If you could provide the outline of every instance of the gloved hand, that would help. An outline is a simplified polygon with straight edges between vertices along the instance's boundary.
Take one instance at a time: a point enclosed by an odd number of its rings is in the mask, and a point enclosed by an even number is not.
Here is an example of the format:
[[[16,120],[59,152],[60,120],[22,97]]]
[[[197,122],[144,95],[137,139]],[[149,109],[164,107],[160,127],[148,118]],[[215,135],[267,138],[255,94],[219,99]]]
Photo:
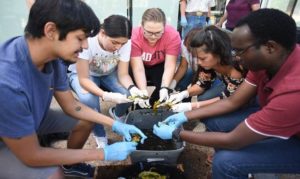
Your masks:
[[[162,122],[165,123],[170,126],[175,126],[173,127],[177,128],[183,124],[181,123],[187,122],[188,120],[184,113],[185,112],[182,112],[175,114],[168,117]]]
[[[180,102],[184,99],[189,97],[189,94],[187,90],[181,92],[180,93],[172,94],[169,99],[168,102],[174,105],[175,104],[179,103]]]
[[[145,139],[147,138],[143,132],[139,129],[133,125],[125,124],[118,121],[114,121],[113,126],[112,124],[112,128],[113,132],[117,132],[116,133],[125,137],[126,141],[131,141],[131,135],[129,134],[133,134],[136,133],[140,135],[141,137],[141,143],[143,144]]]
[[[135,86],[133,87],[129,90],[131,96],[134,97],[138,97],[136,96],[143,97],[144,96],[143,92],[140,90]]]
[[[153,129],[153,133],[162,139],[166,140],[168,139],[172,139],[172,132],[177,128],[174,126],[170,126],[164,123],[160,122],[158,124],[154,124]]]
[[[188,23],[187,24],[187,20],[185,16],[181,16],[180,24],[182,27],[186,27]]]
[[[141,108],[151,108],[149,101],[149,96],[147,90],[141,90],[142,94],[142,96],[144,96],[148,97],[148,99],[144,99],[138,98],[135,99],[134,104],[138,104]]]
[[[183,112],[192,110],[192,104],[189,102],[185,103],[181,103],[173,105],[171,108],[173,112]]]
[[[159,100],[161,103],[166,101],[170,98],[169,97],[168,89],[164,87],[160,89],[159,94],[159,98],[160,96]]]
[[[171,82],[171,84],[169,86],[170,89],[174,90],[177,84],[177,82],[174,78]]]
[[[128,99],[127,96],[120,93],[108,92],[104,92],[102,97],[104,101],[106,101],[113,102],[118,104],[121,103],[125,103],[132,102],[132,100]]]
[[[125,160],[130,153],[136,150],[137,143],[135,142],[118,142],[107,146],[103,148],[104,154],[104,160]]]

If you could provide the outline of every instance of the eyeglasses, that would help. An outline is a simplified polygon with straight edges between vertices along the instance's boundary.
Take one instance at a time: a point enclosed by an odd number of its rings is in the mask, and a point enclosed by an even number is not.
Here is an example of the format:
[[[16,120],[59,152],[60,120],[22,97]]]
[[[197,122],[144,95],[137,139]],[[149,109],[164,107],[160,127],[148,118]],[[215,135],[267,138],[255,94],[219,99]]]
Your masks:
[[[143,32],[145,36],[149,36],[149,37],[153,36],[158,37],[162,36],[162,35],[164,32],[164,30],[163,30],[159,32],[150,32],[146,30],[143,28]]]
[[[247,52],[247,50],[251,49],[250,48],[255,46],[259,44],[256,42],[252,44],[243,49],[233,49],[232,48],[231,53],[233,57],[240,56]]]

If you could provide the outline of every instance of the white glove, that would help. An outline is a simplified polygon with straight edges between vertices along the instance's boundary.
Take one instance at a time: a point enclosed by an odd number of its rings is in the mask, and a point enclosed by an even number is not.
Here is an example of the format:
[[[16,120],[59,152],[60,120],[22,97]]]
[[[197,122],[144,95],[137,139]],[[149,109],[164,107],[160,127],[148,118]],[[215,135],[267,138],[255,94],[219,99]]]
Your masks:
[[[118,104],[121,103],[125,103],[132,102],[132,100],[128,99],[127,96],[120,93],[106,92],[104,92],[102,97],[104,101],[106,101],[113,102]]]
[[[189,94],[187,90],[181,92],[180,93],[172,94],[169,99],[168,102],[174,105],[175,104],[179,103],[180,102],[184,99],[189,97]]]
[[[167,101],[169,98],[168,89],[166,88],[162,88],[161,90],[160,88],[159,95],[160,98],[159,99],[160,102]]]
[[[192,104],[188,102],[189,103],[181,103],[173,105],[171,109],[172,109],[173,112],[183,112],[192,110]]]
[[[140,90],[135,86],[133,87],[129,90],[131,96],[134,97],[138,97],[136,96],[143,97],[144,96],[143,92]]]
[[[141,96],[148,97],[148,99],[145,99],[137,98],[134,100],[134,104],[138,104],[141,108],[149,108],[151,107],[149,102],[149,98],[147,90],[141,90],[142,94]]]
[[[174,90],[177,84],[177,82],[174,78],[169,86],[170,89]]]

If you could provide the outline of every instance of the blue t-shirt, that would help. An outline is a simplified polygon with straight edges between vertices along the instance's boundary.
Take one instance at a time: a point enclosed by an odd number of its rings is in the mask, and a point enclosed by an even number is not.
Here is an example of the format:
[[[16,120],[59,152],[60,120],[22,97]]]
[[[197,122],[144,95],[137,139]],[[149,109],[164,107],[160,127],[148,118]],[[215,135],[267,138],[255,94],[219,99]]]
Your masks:
[[[29,53],[28,46],[24,36],[13,38],[0,45],[0,106],[0,136],[16,138],[29,135],[35,133],[39,127],[43,118],[46,116],[52,99],[54,90],[64,91],[69,89],[67,81],[66,68],[61,59],[54,60],[46,64],[43,71],[39,71],[33,63]]]

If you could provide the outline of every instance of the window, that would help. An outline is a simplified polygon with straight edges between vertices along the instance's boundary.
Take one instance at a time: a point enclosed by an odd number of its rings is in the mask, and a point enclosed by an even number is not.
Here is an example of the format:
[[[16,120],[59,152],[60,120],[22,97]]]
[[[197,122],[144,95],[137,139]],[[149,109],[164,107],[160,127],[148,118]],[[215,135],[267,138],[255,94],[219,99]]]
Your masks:
[[[278,9],[284,12],[293,17],[297,24],[297,27],[300,28],[300,1],[294,0],[261,0],[261,8],[273,8]]]
[[[297,24],[297,27],[300,28],[300,1],[298,0],[296,5],[293,11],[292,17],[293,17]]]

